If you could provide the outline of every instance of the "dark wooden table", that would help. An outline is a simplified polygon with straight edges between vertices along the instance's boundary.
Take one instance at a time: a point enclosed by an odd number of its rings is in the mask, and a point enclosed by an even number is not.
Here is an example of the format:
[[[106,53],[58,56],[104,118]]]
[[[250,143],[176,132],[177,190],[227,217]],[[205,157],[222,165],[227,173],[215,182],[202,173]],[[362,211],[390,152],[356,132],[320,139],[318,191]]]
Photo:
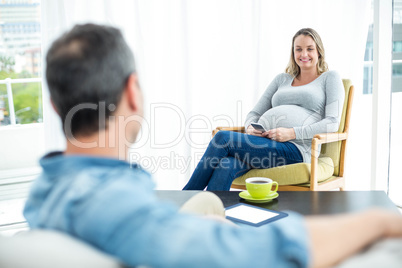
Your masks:
[[[331,214],[353,212],[360,211],[376,207],[398,211],[397,208],[383,191],[335,191],[313,192],[306,191],[302,192],[290,191],[279,192],[279,197],[267,203],[258,204],[254,203],[250,203],[240,198],[237,191],[214,191],[221,199],[225,207],[240,203],[246,203],[265,208],[278,211],[292,210],[304,215],[312,215]],[[165,191],[161,190],[156,192],[159,197],[163,200],[168,200],[175,203],[180,206],[187,200],[200,191]]]

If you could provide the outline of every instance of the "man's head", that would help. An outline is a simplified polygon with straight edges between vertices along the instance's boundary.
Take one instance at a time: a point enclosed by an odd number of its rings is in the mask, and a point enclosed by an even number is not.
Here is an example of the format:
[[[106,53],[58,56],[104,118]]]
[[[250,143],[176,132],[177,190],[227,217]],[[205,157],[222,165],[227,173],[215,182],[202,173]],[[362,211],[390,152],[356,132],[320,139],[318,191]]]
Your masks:
[[[113,114],[132,75],[135,71],[134,58],[120,31],[113,27],[90,24],[76,26],[55,41],[49,50],[46,59],[46,77],[53,105],[62,119],[63,128],[67,136],[76,135],[90,135],[106,128],[109,116]]]

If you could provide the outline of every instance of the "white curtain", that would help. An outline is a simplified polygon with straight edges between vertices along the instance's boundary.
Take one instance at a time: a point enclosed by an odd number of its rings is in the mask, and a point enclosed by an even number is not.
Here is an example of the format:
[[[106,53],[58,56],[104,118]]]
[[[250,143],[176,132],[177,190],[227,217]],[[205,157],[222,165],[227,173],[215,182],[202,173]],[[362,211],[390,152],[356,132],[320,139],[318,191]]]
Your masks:
[[[364,49],[367,35],[370,1],[362,0],[351,1],[295,0],[280,1],[256,0],[207,0],[201,1],[167,0],[96,1],[42,0],[42,16],[43,52],[55,38],[76,23],[92,22],[113,25],[122,30],[135,55],[142,89],[145,96],[146,118],[138,143],[133,146],[131,159],[138,162],[153,173],[159,189],[180,189],[188,179],[211,138],[211,130],[217,126],[227,126],[242,125],[247,114],[270,82],[278,73],[283,72],[289,59],[292,35],[302,27],[311,27],[317,30],[323,40],[330,69],[338,71],[342,77],[352,79],[358,93],[362,91]],[[49,151],[64,146],[61,131],[60,123],[46,102],[44,119]],[[49,96],[45,88],[44,97]]]

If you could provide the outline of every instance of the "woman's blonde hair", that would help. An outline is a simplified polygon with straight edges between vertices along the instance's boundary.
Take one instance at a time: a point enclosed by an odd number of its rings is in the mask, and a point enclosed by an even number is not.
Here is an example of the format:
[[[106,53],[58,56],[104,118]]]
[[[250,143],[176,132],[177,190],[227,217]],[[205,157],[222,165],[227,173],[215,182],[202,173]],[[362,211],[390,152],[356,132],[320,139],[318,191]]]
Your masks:
[[[291,53],[289,62],[286,68],[285,72],[295,77],[297,77],[300,73],[300,68],[297,64],[294,58],[294,43],[296,38],[301,35],[310,36],[314,41],[315,42],[319,57],[318,56],[317,71],[318,75],[320,75],[325,72],[328,71],[328,66],[325,60],[325,52],[323,44],[320,37],[316,31],[310,28],[303,28],[298,31],[294,36],[292,40]]]

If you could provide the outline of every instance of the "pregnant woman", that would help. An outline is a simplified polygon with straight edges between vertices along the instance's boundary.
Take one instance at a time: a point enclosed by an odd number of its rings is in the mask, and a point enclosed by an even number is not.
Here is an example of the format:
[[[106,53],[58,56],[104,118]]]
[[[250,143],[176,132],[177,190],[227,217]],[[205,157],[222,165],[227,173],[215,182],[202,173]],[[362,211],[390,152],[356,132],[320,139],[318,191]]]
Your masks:
[[[344,100],[344,88],[340,77],[335,71],[328,71],[323,44],[320,37],[316,31],[310,28],[305,28],[298,31],[294,36],[292,42],[291,56],[285,73],[277,75],[268,87],[254,108],[247,116],[245,124],[247,134],[227,131],[220,131],[214,136],[186,186],[182,190],[204,190],[229,190],[233,180],[251,169],[269,168],[296,163],[311,161],[311,140],[315,134],[334,132],[338,131]],[[250,123],[257,123],[263,126],[265,131],[256,130]]]

